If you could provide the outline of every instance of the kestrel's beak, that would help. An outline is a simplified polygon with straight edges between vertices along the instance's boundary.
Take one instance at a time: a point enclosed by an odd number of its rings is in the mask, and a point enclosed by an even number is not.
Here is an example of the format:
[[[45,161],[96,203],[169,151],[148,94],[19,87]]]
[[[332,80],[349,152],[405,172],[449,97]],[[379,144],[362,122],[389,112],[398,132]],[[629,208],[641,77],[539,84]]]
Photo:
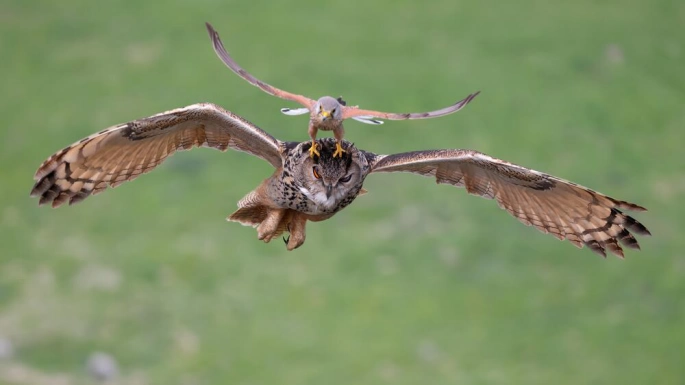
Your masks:
[[[324,120],[330,119],[331,115],[330,111],[322,110],[320,113],[320,114]]]

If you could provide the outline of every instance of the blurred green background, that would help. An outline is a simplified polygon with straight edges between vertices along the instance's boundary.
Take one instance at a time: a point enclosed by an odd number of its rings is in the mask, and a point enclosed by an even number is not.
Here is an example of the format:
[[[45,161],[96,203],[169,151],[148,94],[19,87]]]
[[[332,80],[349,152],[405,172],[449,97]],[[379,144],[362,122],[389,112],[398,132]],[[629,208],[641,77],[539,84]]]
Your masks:
[[[14,354],[0,361],[0,384],[88,384],[86,360],[94,351],[106,352],[118,362],[119,384],[685,384],[685,219],[685,33],[685,4],[681,1],[430,1],[175,1],[171,2],[6,0],[0,4],[1,103],[0,150],[0,337],[12,344]],[[214,56],[203,23],[212,22],[236,60],[259,78],[285,89],[314,97],[330,94],[367,108],[401,112],[437,109],[480,89],[483,93],[458,114],[434,120],[388,123],[378,128],[349,121],[346,136],[361,148],[380,153],[436,148],[470,148],[586,185],[617,198],[642,204],[651,211],[636,215],[655,235],[641,238],[642,252],[628,251],[626,260],[602,258],[520,224],[493,203],[413,175],[375,175],[367,179],[368,193],[331,220],[309,225],[305,246],[289,254],[280,241],[262,244],[253,229],[224,221],[241,197],[271,173],[268,163],[241,153],[200,150],[178,154],[153,173],[75,206],[53,210],[28,197],[34,171],[47,156],[82,137],[121,122],[202,101],[218,103],[284,140],[306,140],[306,118],[281,116],[279,108],[294,105],[269,96],[234,75]]]

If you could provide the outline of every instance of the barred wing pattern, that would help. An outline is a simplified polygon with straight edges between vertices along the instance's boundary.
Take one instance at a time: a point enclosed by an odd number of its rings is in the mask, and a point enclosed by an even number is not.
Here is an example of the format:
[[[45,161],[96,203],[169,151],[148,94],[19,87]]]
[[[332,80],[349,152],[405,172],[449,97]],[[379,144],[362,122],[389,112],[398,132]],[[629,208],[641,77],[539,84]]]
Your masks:
[[[74,204],[109,187],[115,187],[153,169],[177,150],[186,150],[196,147],[209,147],[224,151],[230,148],[259,156],[277,168],[282,164],[280,149],[282,143],[244,119],[211,103],[200,103],[111,127],[81,140],[50,156],[38,169],[34,177],[36,181],[30,195],[40,197],[40,204],[51,203],[52,207],[57,207],[65,203]]]
[[[454,149],[411,152],[401,154],[370,156],[372,160],[372,172],[406,172],[435,177],[438,183],[449,184],[459,187],[465,187],[468,193],[496,200],[500,207],[506,210],[524,224],[533,226],[545,233],[549,233],[561,240],[567,239],[579,248],[585,245],[598,254],[606,257],[606,250],[620,257],[624,255],[620,245],[639,250],[639,244],[632,234],[651,235],[647,228],[633,218],[625,214],[621,210],[646,211],[643,207],[629,202],[617,200],[574,183],[497,159],[475,151]]]

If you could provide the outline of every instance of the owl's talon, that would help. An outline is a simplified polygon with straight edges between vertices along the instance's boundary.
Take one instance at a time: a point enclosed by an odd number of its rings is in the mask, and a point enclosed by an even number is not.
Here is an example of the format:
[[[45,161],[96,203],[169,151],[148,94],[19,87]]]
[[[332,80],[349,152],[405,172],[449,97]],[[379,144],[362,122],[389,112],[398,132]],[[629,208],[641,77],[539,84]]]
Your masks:
[[[315,155],[320,156],[320,154],[318,150],[317,149],[317,143],[314,141],[312,141],[312,144],[309,150],[310,158],[313,158],[314,156]]]
[[[338,157],[342,157],[342,154],[347,151],[342,149],[340,142],[336,142],[336,149],[333,155],[334,158],[340,156]]]

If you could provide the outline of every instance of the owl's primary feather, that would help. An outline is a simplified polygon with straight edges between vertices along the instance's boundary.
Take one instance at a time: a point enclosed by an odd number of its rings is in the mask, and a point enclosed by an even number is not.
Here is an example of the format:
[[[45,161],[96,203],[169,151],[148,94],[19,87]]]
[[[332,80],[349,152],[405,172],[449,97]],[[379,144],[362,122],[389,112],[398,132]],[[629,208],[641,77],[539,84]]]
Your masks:
[[[435,177],[437,182],[465,188],[468,193],[491,199],[495,199],[500,207],[506,210],[524,224],[533,226],[542,232],[551,234],[559,239],[566,239],[579,247],[586,246],[605,257],[607,250],[616,255],[623,257],[623,251],[619,244],[639,250],[639,244],[631,233],[650,235],[649,231],[635,219],[625,214],[621,210],[646,211],[643,207],[629,202],[617,200],[577,184],[543,173],[516,165],[476,151],[448,149],[422,151],[374,157],[371,166],[373,172],[408,172]]]
[[[281,166],[280,142],[267,133],[238,116],[210,103],[201,103],[165,112],[146,118],[114,126],[87,137],[67,147],[48,158],[37,170],[34,178],[37,182],[31,192],[31,196],[40,196],[40,204],[51,203],[52,207],[57,207],[65,203],[73,204],[102,191],[109,186],[115,187],[153,169],[177,150],[186,150],[196,147],[209,147],[224,151],[229,148],[246,152],[264,159],[276,167]]]
[[[348,205],[363,191],[362,186],[366,177],[372,172],[408,172],[436,178],[437,182],[465,188],[469,193],[496,200],[499,205],[525,224],[533,226],[560,239],[566,239],[580,247],[584,245],[604,256],[607,251],[623,257],[622,246],[638,249],[639,245],[633,234],[650,235],[649,231],[640,222],[625,214],[625,210],[644,211],[643,207],[613,198],[556,177],[509,163],[472,150],[431,150],[388,155],[378,155],[358,149],[348,141],[343,141],[344,153],[339,157],[333,156],[337,142],[330,138],[318,139],[321,156],[309,157],[310,142],[281,142],[251,123],[213,104],[204,103],[193,105],[112,127],[90,136],[52,155],[37,170],[31,195],[40,197],[40,204],[51,203],[54,208],[65,203],[73,204],[102,191],[109,186],[114,187],[154,168],[175,151],[204,146],[224,150],[229,148],[249,153],[264,159],[274,166],[275,172],[239,202],[239,209],[228,218],[257,228],[259,238],[267,242],[284,231],[291,232],[287,246],[290,251],[305,242],[305,222],[326,220]]]

